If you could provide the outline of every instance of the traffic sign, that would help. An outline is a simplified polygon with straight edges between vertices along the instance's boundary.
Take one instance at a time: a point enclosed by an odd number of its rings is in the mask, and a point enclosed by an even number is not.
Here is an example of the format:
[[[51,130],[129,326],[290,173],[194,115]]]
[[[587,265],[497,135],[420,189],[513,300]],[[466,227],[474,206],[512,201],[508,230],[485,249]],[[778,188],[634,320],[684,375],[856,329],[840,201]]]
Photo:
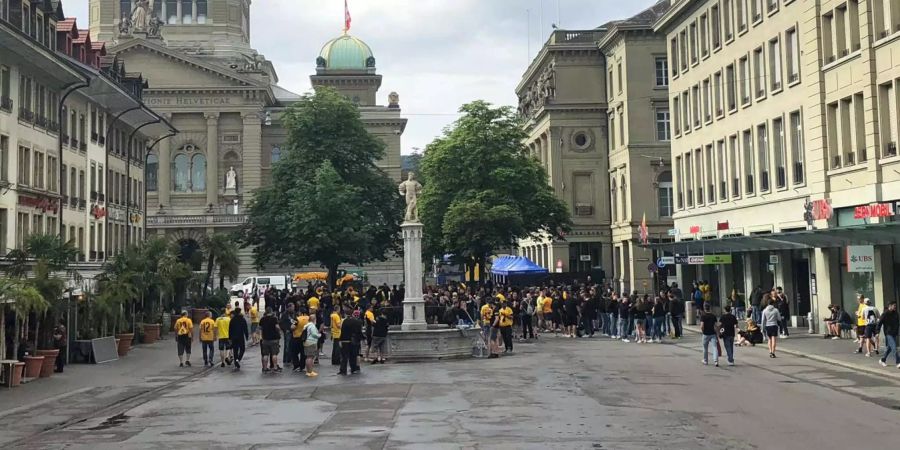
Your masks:
[[[676,263],[675,258],[676,257],[670,256],[664,256],[659,258],[657,264],[659,267],[663,267],[667,265],[672,265]]]
[[[669,237],[670,236],[677,236],[678,232],[678,230],[673,228],[674,229],[668,229],[667,233]]]

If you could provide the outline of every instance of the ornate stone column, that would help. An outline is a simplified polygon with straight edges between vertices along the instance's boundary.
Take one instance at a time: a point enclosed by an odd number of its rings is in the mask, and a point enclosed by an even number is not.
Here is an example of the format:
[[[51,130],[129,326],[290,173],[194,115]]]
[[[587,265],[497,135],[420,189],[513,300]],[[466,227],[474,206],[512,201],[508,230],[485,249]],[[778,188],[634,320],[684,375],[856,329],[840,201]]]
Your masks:
[[[425,318],[425,305],[423,297],[423,267],[421,255],[423,234],[423,223],[405,222],[401,226],[404,245],[404,253],[405,297],[402,301],[403,307],[403,321],[401,327],[403,331],[423,330],[428,328]]]
[[[171,181],[172,155],[171,157],[171,138],[165,138],[159,144],[159,158],[157,184],[158,205],[147,205],[149,211],[154,211],[161,204],[167,207],[170,207],[170,192],[172,188]],[[171,115],[165,114],[165,118],[171,121]]]
[[[209,205],[218,206],[218,191],[219,187],[218,166],[218,123],[219,113],[206,113],[205,117],[207,121],[207,148],[206,187],[207,199],[206,203]]]
[[[243,131],[242,140],[243,146],[242,163],[242,172],[238,178],[238,191],[243,194],[243,201],[248,200],[248,195],[261,186],[261,177],[259,168],[262,163],[261,159],[262,149],[262,129],[261,120],[258,114],[254,112],[243,115]]]

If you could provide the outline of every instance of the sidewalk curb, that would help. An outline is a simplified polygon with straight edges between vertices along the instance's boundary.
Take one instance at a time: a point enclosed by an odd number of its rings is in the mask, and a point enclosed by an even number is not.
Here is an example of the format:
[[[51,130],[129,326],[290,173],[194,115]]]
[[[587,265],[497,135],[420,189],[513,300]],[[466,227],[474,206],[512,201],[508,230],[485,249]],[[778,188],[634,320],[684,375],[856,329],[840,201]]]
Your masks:
[[[822,356],[812,354],[804,353],[800,351],[782,347],[779,344],[778,352],[785,353],[797,357],[804,358],[820,362],[837,366],[856,371],[864,372],[871,375],[886,377],[896,381],[900,381],[900,370],[894,369],[897,372],[885,371],[888,369],[879,367],[878,368],[868,367],[863,365],[850,363]],[[700,330],[691,329],[686,326],[682,329],[700,335]]]

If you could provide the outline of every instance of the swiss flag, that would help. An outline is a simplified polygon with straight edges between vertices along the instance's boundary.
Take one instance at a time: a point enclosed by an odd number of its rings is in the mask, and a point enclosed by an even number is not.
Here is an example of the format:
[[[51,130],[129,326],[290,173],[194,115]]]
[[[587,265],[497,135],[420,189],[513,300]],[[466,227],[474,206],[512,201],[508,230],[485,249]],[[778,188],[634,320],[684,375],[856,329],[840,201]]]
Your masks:
[[[345,0],[345,26],[344,30],[345,32],[349,31],[349,30],[351,26],[351,17],[348,6],[347,0]]]

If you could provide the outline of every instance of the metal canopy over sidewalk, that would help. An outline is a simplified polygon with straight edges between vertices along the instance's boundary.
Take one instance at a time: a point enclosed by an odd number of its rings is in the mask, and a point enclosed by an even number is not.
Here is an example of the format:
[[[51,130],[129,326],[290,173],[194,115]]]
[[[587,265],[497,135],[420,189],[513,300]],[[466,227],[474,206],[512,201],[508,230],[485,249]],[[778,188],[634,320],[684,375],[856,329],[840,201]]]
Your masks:
[[[651,248],[677,254],[722,253],[753,251],[764,251],[821,248],[833,248],[851,245],[883,245],[900,244],[900,222],[892,223],[873,224],[816,230],[811,230],[719,238],[691,240],[650,245]]]

